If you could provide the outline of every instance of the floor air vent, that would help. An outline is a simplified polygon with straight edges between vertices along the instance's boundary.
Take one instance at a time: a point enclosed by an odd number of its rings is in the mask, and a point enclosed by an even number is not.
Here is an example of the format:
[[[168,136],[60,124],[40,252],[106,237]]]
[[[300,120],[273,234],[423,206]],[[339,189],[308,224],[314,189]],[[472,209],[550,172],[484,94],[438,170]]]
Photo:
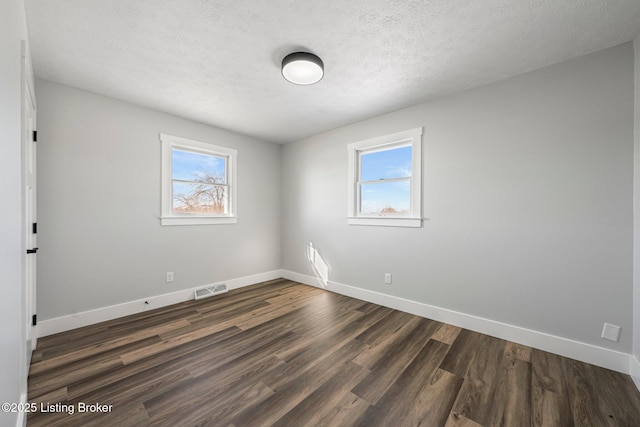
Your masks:
[[[194,292],[195,298],[196,300],[227,292],[228,290],[226,284],[216,285],[208,286],[203,288],[195,289]]]

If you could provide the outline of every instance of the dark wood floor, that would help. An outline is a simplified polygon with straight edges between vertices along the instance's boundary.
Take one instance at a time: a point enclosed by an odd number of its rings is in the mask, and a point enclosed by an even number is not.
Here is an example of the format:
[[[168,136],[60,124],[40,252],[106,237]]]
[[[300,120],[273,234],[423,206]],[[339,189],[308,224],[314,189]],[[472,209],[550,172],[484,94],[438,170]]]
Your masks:
[[[29,375],[29,400],[50,409],[49,413],[38,412],[28,417],[28,426],[262,426],[517,426],[640,426],[640,395],[628,376],[531,348],[281,279],[237,290],[216,297],[184,303],[39,339]],[[112,405],[109,413],[77,412],[81,404]]]

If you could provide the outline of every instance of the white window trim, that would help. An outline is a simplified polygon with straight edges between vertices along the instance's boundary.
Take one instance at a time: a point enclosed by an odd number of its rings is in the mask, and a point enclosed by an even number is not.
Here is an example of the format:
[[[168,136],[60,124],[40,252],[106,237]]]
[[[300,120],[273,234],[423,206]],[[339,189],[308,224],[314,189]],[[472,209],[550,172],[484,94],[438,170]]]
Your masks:
[[[237,181],[236,172],[237,150],[229,148],[161,133],[160,137],[162,148],[161,217],[161,225],[192,225],[215,224],[228,224],[237,223]],[[175,214],[172,210],[172,152],[174,148],[200,152],[211,155],[227,157],[227,184],[229,189],[228,214],[224,215],[202,214]]]
[[[421,186],[422,180],[421,173],[422,169],[421,164],[422,160],[421,145],[422,127],[412,129],[348,144],[348,202],[347,223],[351,225],[422,227],[422,195]],[[412,149],[412,174],[410,182],[411,200],[411,206],[409,215],[401,216],[367,216],[359,214],[357,182],[359,174],[359,152],[390,148],[395,145],[410,145]]]

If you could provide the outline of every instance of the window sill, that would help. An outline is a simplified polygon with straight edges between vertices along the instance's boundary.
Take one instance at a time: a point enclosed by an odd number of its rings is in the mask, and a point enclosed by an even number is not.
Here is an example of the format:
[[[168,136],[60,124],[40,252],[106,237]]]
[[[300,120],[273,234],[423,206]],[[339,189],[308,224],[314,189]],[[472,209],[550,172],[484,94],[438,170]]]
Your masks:
[[[201,217],[195,216],[193,217],[160,217],[161,225],[165,226],[184,225],[205,225],[228,224],[233,224],[237,223],[237,217]]]
[[[351,225],[380,226],[407,227],[418,228],[422,227],[422,218],[404,218],[382,217],[348,217],[348,224]]]

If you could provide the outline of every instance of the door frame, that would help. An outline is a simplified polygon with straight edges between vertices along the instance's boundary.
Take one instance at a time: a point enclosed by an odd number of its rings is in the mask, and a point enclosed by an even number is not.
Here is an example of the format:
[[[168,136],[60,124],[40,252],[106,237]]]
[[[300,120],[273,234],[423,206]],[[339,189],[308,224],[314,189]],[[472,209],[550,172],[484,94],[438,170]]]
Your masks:
[[[31,359],[31,355],[36,346],[38,337],[37,328],[33,321],[36,310],[36,291],[37,287],[36,274],[36,253],[27,254],[27,250],[36,248],[36,230],[32,224],[37,223],[36,210],[36,155],[37,151],[35,139],[36,121],[36,103],[34,91],[33,75],[31,65],[28,60],[26,43],[22,40],[21,51],[21,156],[22,180],[22,220],[23,252],[22,256],[23,278],[22,290],[25,349],[25,357],[27,373]]]

